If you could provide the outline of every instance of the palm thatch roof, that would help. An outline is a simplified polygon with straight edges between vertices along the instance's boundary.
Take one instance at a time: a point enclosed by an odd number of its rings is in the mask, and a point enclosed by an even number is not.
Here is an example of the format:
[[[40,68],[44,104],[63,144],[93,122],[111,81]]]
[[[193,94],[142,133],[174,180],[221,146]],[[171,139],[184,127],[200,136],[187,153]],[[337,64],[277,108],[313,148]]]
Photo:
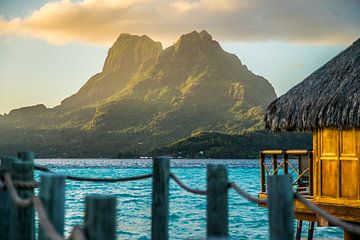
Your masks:
[[[321,128],[328,128],[347,129],[360,128],[360,37],[352,45],[332,59],[282,96],[278,98],[269,105],[265,114],[265,121],[266,127],[274,131],[286,130],[289,131],[306,131]]]

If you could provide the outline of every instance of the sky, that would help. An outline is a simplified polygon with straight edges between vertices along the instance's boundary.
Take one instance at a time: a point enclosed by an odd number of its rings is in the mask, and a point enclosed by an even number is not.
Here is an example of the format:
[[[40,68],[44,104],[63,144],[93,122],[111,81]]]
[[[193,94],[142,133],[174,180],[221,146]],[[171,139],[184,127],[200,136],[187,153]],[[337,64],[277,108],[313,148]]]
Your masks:
[[[226,51],[236,54],[251,71],[268,79],[280,96],[339,53],[360,37],[360,0],[221,0],[79,0],[75,1],[67,0],[56,1],[40,0],[0,0],[0,113],[6,113],[15,108],[42,103],[49,107],[60,104],[61,100],[74,93],[94,74],[101,71],[108,49],[121,33],[127,33],[141,35],[145,34],[167,47],[177,40],[183,34],[195,30],[199,31],[206,29],[218,41]]]

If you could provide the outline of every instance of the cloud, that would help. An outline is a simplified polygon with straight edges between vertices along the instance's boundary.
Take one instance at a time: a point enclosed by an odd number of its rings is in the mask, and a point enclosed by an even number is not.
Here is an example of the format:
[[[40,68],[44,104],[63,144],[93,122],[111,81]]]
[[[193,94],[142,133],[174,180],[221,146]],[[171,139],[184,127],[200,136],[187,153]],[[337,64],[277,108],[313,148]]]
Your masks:
[[[299,0],[295,1],[283,0],[219,0],[128,0],[124,1],[112,0],[87,0],[73,2],[69,0],[64,0],[45,4],[39,9],[22,18],[6,19],[0,16],[0,35],[5,35],[38,38],[56,44],[63,44],[75,41],[90,44],[111,44],[120,33],[146,34],[157,40],[168,42],[174,41],[180,34],[195,30],[207,29],[217,39],[224,41],[264,41],[271,40],[291,42],[334,44],[349,44],[360,36],[360,0],[347,0],[343,1],[333,0]]]

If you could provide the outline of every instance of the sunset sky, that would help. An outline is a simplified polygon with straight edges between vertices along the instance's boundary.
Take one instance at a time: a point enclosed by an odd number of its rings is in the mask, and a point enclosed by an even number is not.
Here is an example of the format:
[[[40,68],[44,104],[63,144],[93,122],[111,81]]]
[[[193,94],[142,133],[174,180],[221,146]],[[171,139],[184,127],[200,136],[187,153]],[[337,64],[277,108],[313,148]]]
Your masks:
[[[37,0],[0,0],[0,113],[4,113],[14,108],[41,103],[51,107],[59,104],[62,99],[74,93],[93,75],[101,70],[108,49],[121,33],[128,33],[141,35],[145,34],[167,47],[178,39],[180,35],[195,30],[206,30],[228,51],[236,54],[250,70],[268,79],[274,87],[279,96],[348,46],[360,36],[360,0],[354,0],[228,0],[102,0],[53,1]]]

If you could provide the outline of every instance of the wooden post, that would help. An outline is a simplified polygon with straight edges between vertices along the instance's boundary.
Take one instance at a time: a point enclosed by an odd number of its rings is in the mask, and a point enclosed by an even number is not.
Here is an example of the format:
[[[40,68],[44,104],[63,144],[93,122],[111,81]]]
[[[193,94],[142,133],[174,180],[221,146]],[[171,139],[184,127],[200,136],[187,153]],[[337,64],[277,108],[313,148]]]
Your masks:
[[[156,240],[166,240],[169,238],[168,231],[169,201],[169,179],[170,157],[153,157],[153,182],[152,205],[152,212],[151,239]]]
[[[293,222],[294,218],[293,205],[294,192],[293,194],[292,188],[291,177],[288,175],[276,175],[268,177],[268,200],[269,216],[270,238],[272,240],[284,240],[293,239],[294,235],[294,227]]]
[[[264,154],[260,152],[260,174],[261,188],[261,192],[265,193],[266,192],[265,179],[265,165],[264,167],[265,161],[265,156]]]
[[[298,220],[297,223],[297,228],[295,240],[301,240],[302,228],[302,222],[303,222],[302,220]]]
[[[309,195],[312,196],[313,196],[314,188],[313,184],[314,182],[314,168],[313,163],[314,163],[313,159],[313,155],[312,151],[308,151],[309,163],[309,172],[310,170],[309,177]]]
[[[207,167],[207,238],[227,238],[229,234],[228,233],[228,177],[227,168],[223,165],[218,165],[208,164]]]
[[[310,240],[313,240],[314,224],[314,223],[313,221],[309,221],[308,230],[308,238],[306,239]]]
[[[87,240],[100,240],[104,239],[109,240],[116,240],[116,197],[111,195],[103,195],[93,194],[85,197],[85,234]]]
[[[276,171],[276,170],[278,166],[277,155],[275,154],[272,155],[273,161],[273,174],[276,175],[277,175],[278,171]]]
[[[34,157],[34,153],[32,152],[26,151],[28,152],[18,152],[17,155],[18,158],[24,161],[32,161],[33,163]]]
[[[9,235],[10,239],[23,240],[32,240],[35,238],[34,217],[34,210],[33,206],[25,207],[18,207],[12,202],[10,209],[10,228]],[[34,181],[34,173],[33,154],[30,152],[25,153],[19,153],[18,156],[22,157],[21,160],[15,160],[12,164],[12,168],[11,175],[13,180],[28,181]],[[18,194],[22,199],[31,198],[34,194],[34,190],[23,190],[17,189]]]
[[[6,189],[0,189],[0,239],[8,240],[9,239],[9,229],[10,223],[9,216],[10,212],[9,212],[11,207],[12,201]],[[1,158],[0,161],[0,173],[4,173],[6,172],[10,173],[12,168],[12,163],[16,160],[13,158]]]
[[[63,175],[51,173],[42,173],[41,176],[41,180],[40,187],[39,196],[42,201],[49,220],[52,224],[59,235],[63,236],[64,228],[64,217],[65,195],[65,176]],[[45,240],[49,239],[39,223],[39,240]]]
[[[345,230],[344,231],[344,240],[356,240],[360,239],[360,236],[349,232]]]
[[[284,168],[283,166],[284,170],[284,174],[288,174],[288,162],[289,158],[288,160],[288,155],[285,151],[283,157],[284,164]]]

